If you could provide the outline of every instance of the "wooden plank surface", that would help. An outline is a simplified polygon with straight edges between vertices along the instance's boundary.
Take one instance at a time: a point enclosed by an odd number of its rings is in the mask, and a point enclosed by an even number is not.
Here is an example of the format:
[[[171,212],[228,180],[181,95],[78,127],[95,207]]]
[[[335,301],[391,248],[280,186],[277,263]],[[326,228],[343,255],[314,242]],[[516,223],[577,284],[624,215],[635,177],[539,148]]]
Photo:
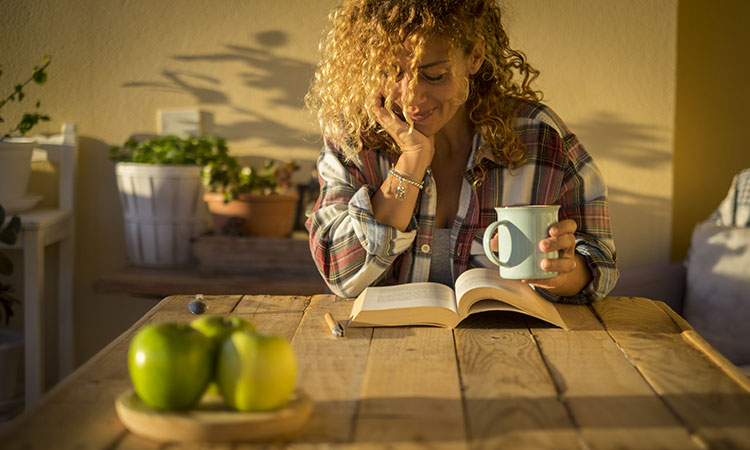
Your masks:
[[[531,323],[532,332],[561,398],[567,407],[575,424],[589,447],[600,449],[621,448],[648,449],[684,449],[699,448],[672,413],[625,356],[587,307],[572,307],[565,312],[575,312],[576,316],[564,315],[564,319],[571,327],[572,333],[537,322]],[[630,316],[624,315],[623,322],[630,320]]]
[[[466,437],[461,392],[452,329],[425,327],[398,327],[394,328],[374,328],[361,393],[361,402],[356,419],[354,439],[358,444],[403,445],[410,443],[431,448],[461,448],[465,446]]]
[[[325,323],[324,316],[325,312],[331,312],[335,319],[340,320],[347,318],[353,301],[330,295],[319,295],[312,298],[309,306],[292,341],[293,346],[300,362],[300,387],[313,399],[315,406],[309,421],[299,435],[299,442],[293,443],[292,448],[301,447],[305,448],[311,444],[349,443],[353,440],[353,425],[359,406],[359,397],[367,360],[372,332],[372,328],[347,328],[345,337],[339,338],[333,336]]]
[[[113,404],[115,396],[130,387],[125,356],[131,337],[141,326],[154,321],[188,321],[193,318],[186,306],[195,296],[173,296],[165,299],[107,347],[49,393],[35,410],[23,417],[14,433],[0,443],[3,449],[93,448],[126,449],[211,449],[347,447],[596,449],[621,448],[750,448],[750,384],[731,370],[736,368],[711,347],[680,317],[660,303],[638,298],[609,298],[590,306],[555,305],[572,331],[565,331],[534,319],[510,313],[491,313],[469,318],[456,330],[429,327],[349,328],[345,338],[333,338],[322,317],[327,310],[343,321],[351,310],[351,300],[328,295],[300,296],[204,296],[210,314],[236,314],[253,322],[262,333],[280,335],[290,340],[300,363],[298,384],[316,403],[310,421],[296,434],[274,442],[215,445],[158,445],[128,433],[117,419]]]
[[[706,355],[730,377],[747,391],[750,392],[750,378],[741,370],[717,350],[700,335],[694,329],[688,322],[673,310],[665,303],[659,301],[653,301],[659,307],[680,327],[682,336],[685,341]]]
[[[691,345],[682,335],[687,331],[676,325],[670,332],[658,331],[659,324],[672,320],[664,310],[650,300],[638,298],[622,298],[620,307],[614,308],[609,303],[594,304],[595,311],[607,327],[609,333],[641,374],[691,433],[695,441],[711,448],[750,448],[750,394],[744,385],[727,374],[723,367],[719,364],[699,346]],[[652,329],[656,331],[645,333],[643,329]]]
[[[609,297],[593,304],[594,309],[609,331],[637,331],[642,333],[659,332],[678,333],[682,331],[681,325],[677,323],[652,300],[634,297]]]
[[[259,333],[271,335],[278,335],[283,337],[290,342],[310,301],[310,297],[297,296],[245,295],[232,313],[248,320],[255,325]]]
[[[467,422],[467,433],[472,447],[513,449],[572,449],[583,448],[578,433],[557,393],[531,333],[520,316],[512,313],[486,313],[463,320],[460,328],[455,330],[456,350],[458,356]]]

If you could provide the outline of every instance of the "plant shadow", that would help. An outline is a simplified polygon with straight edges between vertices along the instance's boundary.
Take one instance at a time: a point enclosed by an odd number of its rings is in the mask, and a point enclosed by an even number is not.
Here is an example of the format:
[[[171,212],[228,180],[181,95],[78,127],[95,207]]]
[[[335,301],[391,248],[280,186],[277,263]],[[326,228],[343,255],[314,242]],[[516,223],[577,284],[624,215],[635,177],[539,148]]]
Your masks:
[[[672,201],[670,195],[658,187],[645,192],[642,186],[650,180],[661,183],[663,173],[665,178],[670,176],[673,156],[668,147],[670,138],[668,129],[646,122],[628,121],[611,111],[598,111],[585,120],[569,123],[571,130],[578,135],[585,148],[594,154],[595,161],[600,168],[605,167],[619,175],[615,178],[606,177],[611,223],[618,254],[618,267],[625,269],[669,263],[670,243],[664,240],[670,236]]]
[[[281,49],[288,44],[288,34],[279,30],[269,30],[255,34],[255,45],[226,44],[219,52],[203,54],[183,54],[173,55],[161,73],[160,79],[128,81],[122,85],[127,88],[144,89],[189,95],[197,106],[223,106],[229,108],[236,120],[214,122],[211,114],[205,131],[230,140],[253,139],[260,140],[260,146],[272,149],[298,148],[302,147],[317,150],[322,140],[303,124],[291,125],[284,119],[286,115],[300,113],[304,106],[304,97],[314,73],[314,64],[300,59],[283,56]],[[233,76],[239,77],[243,87],[266,101],[257,101],[250,106],[241,103],[237,98],[247,98],[247,92],[237,94],[223,81]],[[227,63],[238,63],[241,68],[235,75],[216,75],[227,68]]]

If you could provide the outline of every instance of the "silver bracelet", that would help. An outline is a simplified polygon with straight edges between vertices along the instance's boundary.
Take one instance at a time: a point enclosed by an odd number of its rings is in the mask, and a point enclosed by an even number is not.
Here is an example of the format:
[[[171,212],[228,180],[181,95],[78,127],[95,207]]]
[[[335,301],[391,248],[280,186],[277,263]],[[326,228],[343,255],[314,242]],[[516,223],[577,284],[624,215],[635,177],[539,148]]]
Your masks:
[[[397,171],[394,167],[390,167],[389,174],[396,178],[399,182],[396,188],[396,198],[400,200],[405,198],[406,194],[406,188],[403,183],[411,184],[421,190],[423,189],[424,185],[424,181],[418,182],[408,177],[405,173]]]

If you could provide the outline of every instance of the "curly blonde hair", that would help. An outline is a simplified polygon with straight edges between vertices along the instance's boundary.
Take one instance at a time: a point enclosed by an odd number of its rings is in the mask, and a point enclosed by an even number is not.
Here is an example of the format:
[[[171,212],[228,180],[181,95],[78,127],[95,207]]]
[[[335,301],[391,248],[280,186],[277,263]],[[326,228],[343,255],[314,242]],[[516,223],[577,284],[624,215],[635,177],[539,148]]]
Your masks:
[[[478,72],[463,81],[466,92],[466,106],[470,120],[484,139],[485,149],[510,167],[517,167],[526,161],[525,148],[513,131],[511,117],[516,99],[540,101],[543,94],[530,88],[539,72],[530,66],[522,52],[512,49],[501,22],[502,12],[494,0],[346,0],[330,13],[331,28],[320,45],[322,57],[306,99],[306,105],[317,116],[323,135],[341,149],[349,159],[365,147],[395,155],[401,152],[391,137],[379,126],[371,109],[377,99],[375,92],[392,92],[401,69],[397,66],[405,45],[413,49],[409,67],[404,69],[415,75],[427,38],[440,35],[468,56],[482,39],[485,45],[484,60]],[[408,86],[408,97],[412,98],[418,76],[412,76]],[[391,93],[385,97],[385,108],[392,113],[393,99]]]

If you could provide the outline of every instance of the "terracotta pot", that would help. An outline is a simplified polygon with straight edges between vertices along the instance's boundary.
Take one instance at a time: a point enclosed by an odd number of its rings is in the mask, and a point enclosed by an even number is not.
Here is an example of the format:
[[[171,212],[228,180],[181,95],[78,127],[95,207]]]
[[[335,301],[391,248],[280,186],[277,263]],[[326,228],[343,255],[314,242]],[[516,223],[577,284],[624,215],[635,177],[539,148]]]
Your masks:
[[[251,236],[274,237],[286,237],[290,235],[293,229],[298,199],[298,194],[273,194],[269,195],[249,194],[240,194],[239,198],[225,203],[223,194],[217,193],[206,193],[204,196],[212,216],[214,233],[218,235],[237,234],[240,229],[242,234]]]

